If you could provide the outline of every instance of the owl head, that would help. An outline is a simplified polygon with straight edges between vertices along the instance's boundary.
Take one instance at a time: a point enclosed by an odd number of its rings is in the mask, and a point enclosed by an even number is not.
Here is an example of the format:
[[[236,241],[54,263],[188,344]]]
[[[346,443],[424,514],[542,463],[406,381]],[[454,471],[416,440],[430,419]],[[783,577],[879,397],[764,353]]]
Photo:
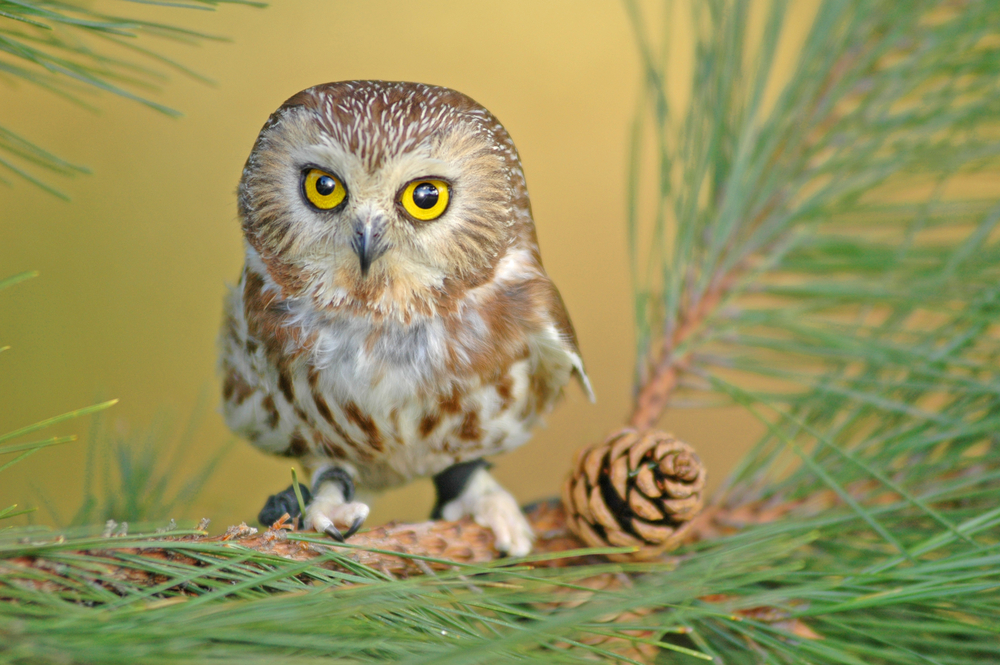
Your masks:
[[[441,307],[444,302],[490,279],[500,259],[515,245],[536,246],[529,202],[519,159],[509,135],[491,113],[467,96],[450,89],[414,83],[374,81],[345,81],[314,86],[291,97],[266,122],[246,163],[239,187],[239,210],[245,237],[285,296],[312,298],[321,307],[351,306],[406,314]]]

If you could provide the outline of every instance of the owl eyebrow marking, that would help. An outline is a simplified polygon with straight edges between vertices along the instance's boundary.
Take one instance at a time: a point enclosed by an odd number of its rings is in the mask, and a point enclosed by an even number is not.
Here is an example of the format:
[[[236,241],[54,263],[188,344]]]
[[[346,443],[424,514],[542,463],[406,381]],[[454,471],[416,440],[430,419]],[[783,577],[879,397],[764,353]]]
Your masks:
[[[322,171],[338,178],[345,187],[346,190],[346,185],[343,178],[336,170],[329,167],[312,162],[304,162],[299,168],[299,170],[304,172],[312,169],[316,169]]]

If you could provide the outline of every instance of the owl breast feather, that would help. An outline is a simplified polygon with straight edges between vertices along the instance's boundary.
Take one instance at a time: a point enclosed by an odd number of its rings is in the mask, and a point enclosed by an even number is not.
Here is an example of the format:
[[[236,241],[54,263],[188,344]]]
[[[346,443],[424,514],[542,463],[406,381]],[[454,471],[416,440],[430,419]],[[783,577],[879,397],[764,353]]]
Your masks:
[[[275,309],[276,290],[267,302],[284,317],[279,326],[256,323],[245,284],[233,294],[231,317],[236,321],[224,339],[223,370],[228,383],[242,388],[229,390],[224,409],[229,425],[263,450],[314,461],[330,458],[351,464],[357,470],[359,486],[377,489],[399,484],[417,476],[432,475],[457,462],[507,451],[524,443],[542,415],[550,409],[574,367],[553,326],[534,337],[506,326],[509,334],[500,341],[479,309],[470,308],[454,316],[416,318],[408,323],[343,313],[318,312],[299,300]],[[253,338],[269,331],[282,337],[281,345]]]

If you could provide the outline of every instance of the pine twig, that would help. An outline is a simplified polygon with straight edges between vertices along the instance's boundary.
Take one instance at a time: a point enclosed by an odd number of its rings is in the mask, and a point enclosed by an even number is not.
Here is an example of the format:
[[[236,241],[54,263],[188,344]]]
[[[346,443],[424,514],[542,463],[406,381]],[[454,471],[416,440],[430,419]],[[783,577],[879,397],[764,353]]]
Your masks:
[[[165,536],[155,538],[163,547],[139,547],[111,536],[99,545],[78,550],[75,554],[91,557],[96,561],[111,553],[134,555],[154,560],[166,560],[187,565],[205,565],[186,554],[177,544],[221,543],[300,562],[320,559],[333,550],[345,555],[354,563],[360,564],[397,578],[404,578],[465,564],[481,564],[498,560],[503,556],[495,549],[493,531],[468,518],[457,521],[433,521],[400,524],[391,523],[356,534],[346,545],[336,544],[317,534],[292,531],[287,521],[281,520],[262,532],[243,524],[231,527],[220,536]],[[784,503],[779,506],[761,504],[747,505],[734,509],[712,506],[695,518],[683,541],[686,545],[727,535],[747,526],[769,522],[780,518],[801,504]],[[532,556],[543,556],[584,549],[589,547],[568,529],[564,509],[557,500],[536,503],[524,511],[537,536]],[[0,562],[0,571],[11,579],[33,579],[27,571],[53,567],[44,557],[24,555]],[[156,573],[107,564],[105,579],[152,586],[161,582]],[[535,565],[558,567],[599,563],[604,561],[599,555],[555,557]],[[318,564],[327,569],[350,572],[337,560],[326,559]],[[45,584],[54,584],[51,577]]]
[[[678,386],[682,374],[691,366],[694,347],[690,342],[702,329],[704,323],[715,311],[736,281],[734,274],[717,280],[713,287],[697,300],[683,313],[673,334],[664,337],[659,361],[654,371],[639,390],[634,409],[629,420],[629,426],[639,430],[652,428],[660,418],[668,405],[673,392]]]
[[[280,520],[270,528],[260,531],[245,524],[230,527],[222,536],[164,536],[155,540],[163,547],[142,547],[110,537],[99,545],[80,550],[76,554],[100,558],[102,554],[122,553],[158,560],[168,560],[189,565],[199,565],[198,561],[184,554],[184,549],[173,546],[183,543],[220,543],[274,555],[293,561],[309,561],[323,557],[332,550],[342,553],[354,563],[361,564],[395,577],[408,577],[463,564],[486,563],[500,558],[501,554],[495,549],[493,531],[468,518],[457,521],[432,521],[408,524],[391,523],[356,534],[347,545],[339,545],[316,534],[292,531],[286,520]],[[562,507],[554,502],[537,504],[526,513],[538,536],[534,552],[538,554],[550,554],[587,547],[567,530]],[[155,574],[109,564],[106,573],[108,579],[152,586],[160,582]],[[48,565],[43,557],[26,555],[3,561],[3,574],[19,579],[18,569],[44,568]],[[557,559],[549,564],[562,566],[576,563],[600,561],[595,556]],[[320,565],[331,570],[347,570],[336,560],[325,560]]]

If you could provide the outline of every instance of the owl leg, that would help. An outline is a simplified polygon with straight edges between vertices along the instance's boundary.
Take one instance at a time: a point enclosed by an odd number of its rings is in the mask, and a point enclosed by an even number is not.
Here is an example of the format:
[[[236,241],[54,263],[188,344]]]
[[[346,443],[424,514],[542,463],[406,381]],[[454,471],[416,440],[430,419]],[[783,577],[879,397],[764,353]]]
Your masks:
[[[454,465],[433,477],[437,493],[437,501],[432,515],[433,519],[457,520],[465,515],[472,516],[477,523],[492,530],[495,537],[495,546],[501,553],[516,556],[528,555],[535,535],[513,496],[488,473],[489,463],[480,459]]]
[[[318,469],[313,475],[313,498],[306,508],[305,526],[318,532],[325,533],[338,542],[342,542],[356,532],[363,524],[369,513],[369,506],[364,503],[354,501],[355,486],[352,474],[345,468],[338,466],[326,466]],[[348,528],[344,533],[339,530],[338,524]]]

